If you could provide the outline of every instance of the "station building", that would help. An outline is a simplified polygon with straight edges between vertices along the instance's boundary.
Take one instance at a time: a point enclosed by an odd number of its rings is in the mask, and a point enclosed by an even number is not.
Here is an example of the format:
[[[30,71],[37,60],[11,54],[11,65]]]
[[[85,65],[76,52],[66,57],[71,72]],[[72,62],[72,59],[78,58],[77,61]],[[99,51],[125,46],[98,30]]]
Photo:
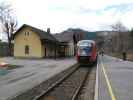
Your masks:
[[[29,58],[37,58],[54,57],[58,57],[59,55],[60,44],[56,38],[51,34],[50,33],[50,29],[47,29],[47,32],[36,28],[29,25],[24,24],[23,26],[18,29],[15,33],[13,37],[14,43],[14,57]]]

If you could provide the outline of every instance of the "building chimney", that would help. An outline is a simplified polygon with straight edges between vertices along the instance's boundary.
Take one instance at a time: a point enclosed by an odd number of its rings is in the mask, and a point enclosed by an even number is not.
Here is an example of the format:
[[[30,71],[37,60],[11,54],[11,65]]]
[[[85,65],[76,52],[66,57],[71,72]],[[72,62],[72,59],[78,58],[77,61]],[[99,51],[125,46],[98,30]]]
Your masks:
[[[47,33],[51,34],[50,33],[50,28],[47,28]]]

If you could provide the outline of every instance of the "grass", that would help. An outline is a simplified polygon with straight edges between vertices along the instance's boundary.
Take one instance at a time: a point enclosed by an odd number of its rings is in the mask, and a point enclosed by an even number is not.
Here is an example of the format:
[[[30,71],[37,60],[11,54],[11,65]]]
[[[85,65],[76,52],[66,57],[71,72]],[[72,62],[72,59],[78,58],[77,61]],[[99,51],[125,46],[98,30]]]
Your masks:
[[[11,70],[23,67],[24,66],[17,65],[9,64],[4,68],[7,70]],[[3,57],[0,57],[0,62],[4,62],[4,61]]]
[[[11,70],[22,67],[23,66],[17,65],[13,65],[9,64],[6,68],[7,70]]]
[[[133,53],[128,53],[127,55],[127,59],[131,61],[133,61]]]
[[[11,70],[22,67],[23,66],[13,65],[9,64],[11,65],[9,65],[5,67],[1,67],[0,70],[0,76],[2,76],[8,74],[10,71]]]
[[[115,57],[122,59],[123,59],[122,53],[117,53],[119,52],[110,54],[108,55]],[[132,61],[133,61],[133,52],[127,52],[127,60]]]
[[[116,57],[122,59],[122,54],[120,53],[113,53],[109,55],[112,55],[110,56]]]

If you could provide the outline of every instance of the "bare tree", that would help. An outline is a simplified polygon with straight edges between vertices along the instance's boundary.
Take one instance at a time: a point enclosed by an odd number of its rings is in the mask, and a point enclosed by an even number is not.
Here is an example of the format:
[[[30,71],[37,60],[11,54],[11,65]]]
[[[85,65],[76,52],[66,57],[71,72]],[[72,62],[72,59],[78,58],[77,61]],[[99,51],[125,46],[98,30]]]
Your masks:
[[[8,49],[9,53],[8,51],[9,55],[11,55],[12,45],[11,43],[13,34],[16,30],[17,25],[17,21],[15,17],[14,16],[13,9],[12,9],[10,4],[1,3],[0,6],[0,20],[3,26],[3,30],[6,35],[7,35],[8,43],[9,51]]]
[[[133,27],[130,32],[131,37],[133,37]]]
[[[116,43],[112,45],[116,45],[116,48],[118,48],[118,51],[125,51],[126,47],[127,48],[125,44],[126,44],[126,40],[127,42],[125,35],[126,37],[126,32],[128,31],[126,27],[119,21],[120,22],[118,22],[115,24],[111,25],[112,30],[115,31],[115,34],[112,39],[112,42]]]
[[[115,23],[116,24],[111,25],[111,28],[115,31],[119,32],[123,32],[127,31],[127,28],[122,24],[123,23],[119,21]]]

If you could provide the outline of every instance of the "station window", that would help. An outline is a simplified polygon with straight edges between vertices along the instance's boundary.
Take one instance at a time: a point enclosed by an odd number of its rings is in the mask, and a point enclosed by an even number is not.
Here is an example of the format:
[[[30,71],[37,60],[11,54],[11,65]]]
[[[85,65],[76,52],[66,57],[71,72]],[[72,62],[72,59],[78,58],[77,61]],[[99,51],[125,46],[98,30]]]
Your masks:
[[[25,31],[25,35],[26,37],[26,33]]]
[[[29,46],[27,44],[25,47],[25,54],[29,54]]]
[[[29,36],[29,32],[27,32],[27,36]]]
[[[25,36],[29,36],[29,32],[25,32]]]

